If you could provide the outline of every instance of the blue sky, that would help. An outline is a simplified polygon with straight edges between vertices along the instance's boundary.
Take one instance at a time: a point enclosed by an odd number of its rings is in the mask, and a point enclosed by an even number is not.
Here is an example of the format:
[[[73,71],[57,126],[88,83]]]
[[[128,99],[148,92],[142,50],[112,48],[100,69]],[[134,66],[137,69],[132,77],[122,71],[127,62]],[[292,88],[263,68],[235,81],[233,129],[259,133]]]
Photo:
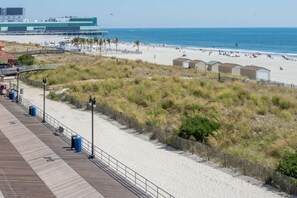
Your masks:
[[[125,27],[129,28],[134,27],[210,27],[297,27],[297,0],[202,0],[110,0],[87,0],[83,1],[79,0],[1,0],[0,7],[15,7],[17,6],[26,8],[26,17],[30,19],[42,19],[50,17],[55,17],[68,15],[77,16],[94,16],[98,17],[99,25],[104,28],[117,27]]]

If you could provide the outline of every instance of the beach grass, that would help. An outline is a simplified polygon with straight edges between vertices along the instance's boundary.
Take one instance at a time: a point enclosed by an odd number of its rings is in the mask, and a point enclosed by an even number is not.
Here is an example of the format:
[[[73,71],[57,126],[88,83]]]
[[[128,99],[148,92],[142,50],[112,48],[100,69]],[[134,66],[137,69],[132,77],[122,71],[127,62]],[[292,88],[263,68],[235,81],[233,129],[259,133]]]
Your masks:
[[[201,116],[210,120],[214,120],[220,124],[220,128],[205,138],[203,142],[213,147],[239,157],[270,167],[275,168],[280,160],[289,153],[295,152],[297,143],[297,127],[296,123],[297,117],[297,93],[295,89],[263,85],[253,82],[248,82],[243,78],[229,80],[218,82],[216,73],[202,72],[195,70],[164,66],[151,64],[146,62],[77,54],[66,53],[61,55],[48,55],[35,57],[37,61],[45,63],[61,63],[66,65],[53,70],[29,74],[27,77],[32,80],[39,81],[46,77],[50,86],[62,85],[70,89],[65,93],[83,102],[87,102],[90,95],[96,97],[98,102],[108,106],[115,110],[135,119],[140,123],[170,131],[173,135],[178,135],[181,125],[186,119],[197,116]],[[51,93],[51,98],[56,100],[64,96]],[[227,74],[226,79],[232,79]]]

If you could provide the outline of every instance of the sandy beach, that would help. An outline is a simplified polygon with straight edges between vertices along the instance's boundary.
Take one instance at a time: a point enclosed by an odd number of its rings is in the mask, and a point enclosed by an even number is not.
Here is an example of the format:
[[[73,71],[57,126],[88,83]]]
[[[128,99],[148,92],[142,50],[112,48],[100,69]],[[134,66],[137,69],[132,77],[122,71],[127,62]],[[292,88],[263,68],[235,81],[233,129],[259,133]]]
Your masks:
[[[293,84],[297,85],[297,58],[290,58],[291,60],[286,60],[280,55],[271,55],[272,59],[265,54],[257,55],[257,58],[254,58],[252,53],[242,53],[244,52],[233,53],[232,56],[220,55],[219,51],[215,51],[208,49],[177,49],[174,47],[168,47],[161,45],[145,45],[141,44],[140,47],[141,54],[116,52],[104,52],[101,54],[108,56],[112,56],[134,60],[141,60],[153,63],[171,66],[172,64],[172,60],[186,54],[189,59],[198,59],[206,62],[211,61],[219,61],[225,63],[235,63],[243,66],[250,65],[254,65],[267,68],[267,69],[271,70],[271,80],[274,81],[283,82],[289,84]],[[0,40],[13,41],[23,43],[34,43],[41,44],[48,43],[57,44],[61,41],[65,40],[66,37],[60,36],[1,36]],[[132,43],[119,43],[118,48],[119,50],[124,51],[122,50],[136,51],[137,47]],[[88,52],[87,49],[83,52],[95,54],[99,54],[99,50],[96,52]],[[111,49],[115,50],[116,48],[115,44],[111,44]],[[105,47],[109,49],[109,46]]]
[[[235,174],[231,174],[209,165],[203,163],[199,157],[175,150],[155,141],[149,141],[148,137],[136,133],[132,130],[121,125],[100,114],[95,114],[95,144],[125,164],[177,197],[189,198],[202,197],[262,197],[281,197],[282,194],[271,191],[267,188],[263,187],[261,182],[256,182],[252,179],[249,181],[244,177]],[[63,103],[47,100],[47,112],[89,140],[91,139],[91,112],[76,109]],[[28,99],[38,107],[42,107],[42,90],[21,84],[24,89],[24,97]]]

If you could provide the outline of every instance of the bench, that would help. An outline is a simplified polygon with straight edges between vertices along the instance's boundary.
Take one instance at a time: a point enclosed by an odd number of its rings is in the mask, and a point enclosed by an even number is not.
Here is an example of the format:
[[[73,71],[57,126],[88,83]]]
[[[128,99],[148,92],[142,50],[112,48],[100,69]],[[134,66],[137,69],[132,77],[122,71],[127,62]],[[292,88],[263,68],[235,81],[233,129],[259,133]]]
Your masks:
[[[64,129],[63,127],[59,126],[55,131],[55,135],[60,135],[58,136],[63,135]]]

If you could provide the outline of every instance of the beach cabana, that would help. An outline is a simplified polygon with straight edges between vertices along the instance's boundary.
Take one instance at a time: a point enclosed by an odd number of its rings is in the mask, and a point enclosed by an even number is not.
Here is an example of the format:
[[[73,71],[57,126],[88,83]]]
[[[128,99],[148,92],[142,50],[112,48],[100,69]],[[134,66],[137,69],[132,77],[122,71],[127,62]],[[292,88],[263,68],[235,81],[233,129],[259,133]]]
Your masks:
[[[6,65],[11,67],[15,65],[17,63],[15,62],[17,58],[13,55],[9,53],[4,51],[3,48],[5,47],[4,43],[0,41],[0,67],[6,66]]]
[[[193,68],[199,70],[206,71],[208,70],[208,66],[204,61],[198,60],[192,60],[190,63],[190,68]]]
[[[224,73],[229,73],[233,75],[241,75],[241,68],[243,67],[237,64],[227,63],[223,63],[225,64],[221,64],[219,67],[219,72]]]
[[[265,68],[256,66],[248,65],[250,66],[246,66],[242,68],[241,69],[241,75],[244,76],[249,77],[247,78],[255,80],[259,81],[261,80],[266,81],[270,81],[271,73],[271,71]]]
[[[208,71],[214,72],[218,73],[219,71],[219,66],[223,63],[216,61],[211,61],[206,63],[208,67]]]
[[[176,58],[178,59],[174,59],[173,62],[173,66],[181,66],[185,68],[190,68],[190,64],[191,60],[187,58]]]

